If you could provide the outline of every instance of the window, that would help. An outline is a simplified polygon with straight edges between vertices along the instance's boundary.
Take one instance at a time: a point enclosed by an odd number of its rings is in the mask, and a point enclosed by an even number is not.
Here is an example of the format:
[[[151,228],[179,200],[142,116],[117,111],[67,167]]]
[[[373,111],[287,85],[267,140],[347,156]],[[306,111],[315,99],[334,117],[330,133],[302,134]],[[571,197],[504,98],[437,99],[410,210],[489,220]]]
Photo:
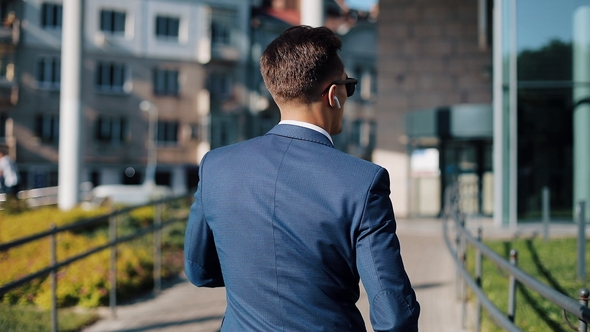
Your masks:
[[[97,64],[96,79],[96,84],[98,89],[102,91],[109,92],[113,92],[122,93],[124,90],[124,86],[126,79],[126,69],[124,64],[117,63],[111,62],[100,62]]]
[[[62,5],[60,4],[47,3],[43,3],[41,7],[41,26],[44,28],[61,28],[62,24]]]
[[[228,114],[212,114],[210,122],[210,139],[211,149],[227,145],[234,143],[238,141],[238,134],[239,130],[238,125],[238,121],[236,115]]]
[[[8,10],[8,2],[3,2],[5,1],[1,2],[0,3],[0,18],[4,19],[6,18],[9,11]]]
[[[95,137],[98,141],[108,142],[114,145],[117,145],[126,140],[127,133],[127,119],[124,117],[108,117],[100,116],[97,120],[96,126]]]
[[[158,121],[157,126],[157,143],[178,143],[178,133],[179,123],[175,121]]]
[[[368,147],[372,145],[374,141],[375,125],[374,121],[369,121],[362,119],[357,119],[352,122],[351,127],[351,143],[357,146],[364,147]]]
[[[48,177],[47,171],[43,169],[34,169],[33,168],[31,178],[32,176],[32,188],[40,188],[47,187],[48,185],[47,177]]]
[[[91,182],[93,187],[95,187],[101,184],[101,175],[99,171],[95,170],[94,170],[90,172],[90,182]]]
[[[179,93],[179,81],[178,83],[179,72],[180,71],[176,70],[155,69],[153,73],[153,79],[154,93],[157,95],[164,95],[177,96]]]
[[[58,183],[59,175],[58,171],[50,171],[48,174],[49,182],[49,186],[53,187],[54,186],[58,186]]]
[[[211,21],[211,40],[212,44],[230,45],[231,37],[231,32],[237,19],[236,15],[234,10],[217,8],[212,8]]]
[[[200,138],[200,124],[191,124],[190,127],[190,139],[193,140],[199,140]]]
[[[122,180],[121,183],[127,185],[137,185],[142,183],[143,174],[139,171],[135,169],[132,167],[128,167],[122,172],[121,177]]]
[[[29,185],[29,172],[24,170],[19,170],[19,187],[22,189],[26,189],[30,188]]]
[[[125,33],[125,25],[126,13],[112,10],[101,10],[100,15],[100,30],[104,32],[113,33]]]
[[[59,89],[60,85],[61,66],[60,59],[56,57],[43,57],[38,59],[37,68],[37,80],[39,87],[46,88],[55,89]]]
[[[6,136],[6,125],[8,118],[7,114],[5,113],[0,113],[0,138],[5,138]]]
[[[359,82],[360,88],[359,90],[360,94],[359,94],[362,100],[369,100],[374,99],[376,92],[376,75],[372,72],[374,71],[364,70],[360,76]]]
[[[157,171],[155,175],[155,181],[157,185],[171,186],[172,184],[172,176],[171,172],[167,171]]]
[[[363,101],[371,101],[375,98],[377,91],[377,86],[376,84],[377,76],[373,66],[363,63],[364,64],[359,64],[355,67],[354,71],[350,72],[349,75],[358,79],[358,83],[356,89],[353,99]]]
[[[211,95],[216,98],[227,98],[231,95],[232,85],[232,81],[230,75],[226,73],[213,73],[210,77],[209,88]]]
[[[59,135],[59,119],[58,115],[52,114],[39,114],[36,118],[36,122],[35,133],[38,138],[45,142],[57,142]]]
[[[179,31],[180,19],[176,17],[160,16],[156,16],[156,29],[155,33],[157,37],[161,38],[165,38],[178,39],[179,35]]]

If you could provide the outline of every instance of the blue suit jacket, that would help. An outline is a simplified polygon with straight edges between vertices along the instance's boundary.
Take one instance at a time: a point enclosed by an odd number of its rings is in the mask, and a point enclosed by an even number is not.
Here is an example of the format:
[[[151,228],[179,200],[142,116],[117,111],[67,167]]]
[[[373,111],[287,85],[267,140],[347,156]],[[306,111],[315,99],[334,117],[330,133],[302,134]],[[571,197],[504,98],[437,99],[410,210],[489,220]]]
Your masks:
[[[359,276],[365,286],[369,299],[372,325],[376,331],[416,331],[420,308],[402,263],[394,215],[389,196],[389,177],[386,170],[374,164],[351,156],[334,149],[327,137],[313,130],[298,126],[279,124],[264,136],[209,152],[200,164],[200,179],[185,236],[185,271],[190,281],[198,286],[226,286],[227,306],[221,331],[365,331],[365,324],[355,304],[359,298]]]

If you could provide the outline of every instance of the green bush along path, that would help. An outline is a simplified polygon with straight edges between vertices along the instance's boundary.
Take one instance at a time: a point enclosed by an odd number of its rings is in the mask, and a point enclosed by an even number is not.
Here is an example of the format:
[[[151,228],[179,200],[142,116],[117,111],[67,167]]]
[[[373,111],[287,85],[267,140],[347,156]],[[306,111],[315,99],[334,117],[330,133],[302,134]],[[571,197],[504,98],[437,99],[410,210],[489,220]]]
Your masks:
[[[75,331],[97,319],[97,315],[91,311],[67,310],[67,308],[92,308],[108,305],[110,284],[108,276],[110,251],[103,250],[60,269],[58,273],[57,299],[59,308],[65,308],[59,313],[60,331]],[[50,277],[38,279],[28,284],[9,292],[0,298],[0,331],[27,331],[46,330],[50,327],[49,309],[51,305],[51,286]],[[149,290],[153,287],[153,236],[148,234],[118,246],[117,257],[117,300],[122,302]],[[89,211],[79,209],[63,212],[54,207],[49,207],[18,213],[5,213],[0,210],[0,244],[47,230],[54,224],[59,227],[81,219],[108,214],[108,210],[104,208]],[[50,246],[48,238],[37,241],[0,253],[0,284],[4,285],[19,278],[42,269],[50,265]],[[108,217],[105,222],[96,227],[57,234],[57,259],[61,261],[108,242]],[[183,269],[182,250],[184,230],[186,223],[181,221],[163,229],[162,242],[162,278],[174,277]],[[118,236],[125,236],[152,224],[154,208],[147,206],[118,217]],[[45,328],[38,329],[34,326],[45,324]],[[64,326],[65,322],[70,322],[72,326]]]

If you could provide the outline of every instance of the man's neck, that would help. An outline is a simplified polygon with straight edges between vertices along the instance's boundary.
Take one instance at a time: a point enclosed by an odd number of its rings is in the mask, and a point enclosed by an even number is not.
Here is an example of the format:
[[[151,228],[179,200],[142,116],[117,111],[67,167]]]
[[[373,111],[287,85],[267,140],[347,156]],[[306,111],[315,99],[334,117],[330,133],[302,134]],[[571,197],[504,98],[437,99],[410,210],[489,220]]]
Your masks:
[[[314,124],[307,122],[295,120],[282,120],[278,123],[281,124],[285,124],[299,126],[314,130],[322,134],[328,138],[332,144],[333,146],[334,144],[333,140],[332,138],[328,132],[324,129]]]
[[[325,114],[321,103],[311,103],[313,104],[299,105],[290,105],[281,107],[281,121],[286,120],[290,120],[303,122],[312,124],[321,128],[329,134],[329,128],[331,127],[330,120]]]

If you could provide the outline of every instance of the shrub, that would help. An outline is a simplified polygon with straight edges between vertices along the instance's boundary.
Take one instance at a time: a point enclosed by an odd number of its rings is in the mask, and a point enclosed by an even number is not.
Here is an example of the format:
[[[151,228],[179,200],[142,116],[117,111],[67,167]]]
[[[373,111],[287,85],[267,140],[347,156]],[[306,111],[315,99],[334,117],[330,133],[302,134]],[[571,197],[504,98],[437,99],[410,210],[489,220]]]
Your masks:
[[[58,272],[57,300],[60,307],[69,306],[93,307],[108,304],[110,284],[109,275],[110,250],[106,249],[62,268]],[[117,246],[117,296],[120,301],[131,297],[138,292],[148,289],[153,285],[153,236],[149,234]],[[55,208],[45,208],[12,215],[0,215],[0,243],[10,241],[47,230],[52,223],[59,227],[81,219],[105,215],[108,211],[104,209],[89,211],[79,209],[63,212]],[[50,264],[50,239],[46,238],[0,253],[0,285],[4,285],[17,279],[45,268]],[[108,242],[108,223],[106,217],[104,222],[87,230],[58,233],[56,240],[58,261],[62,261]],[[34,304],[44,308],[51,307],[51,278],[43,277],[13,290],[4,295],[0,301],[6,304]],[[168,236],[168,229],[163,230],[163,248],[163,277],[175,275],[182,270],[182,242],[178,242],[179,232],[184,234],[184,223],[180,222],[171,226],[174,233],[172,237]],[[153,207],[145,207],[133,211],[127,215],[118,216],[118,236],[128,235],[153,223]],[[173,241],[167,242],[170,237]]]

